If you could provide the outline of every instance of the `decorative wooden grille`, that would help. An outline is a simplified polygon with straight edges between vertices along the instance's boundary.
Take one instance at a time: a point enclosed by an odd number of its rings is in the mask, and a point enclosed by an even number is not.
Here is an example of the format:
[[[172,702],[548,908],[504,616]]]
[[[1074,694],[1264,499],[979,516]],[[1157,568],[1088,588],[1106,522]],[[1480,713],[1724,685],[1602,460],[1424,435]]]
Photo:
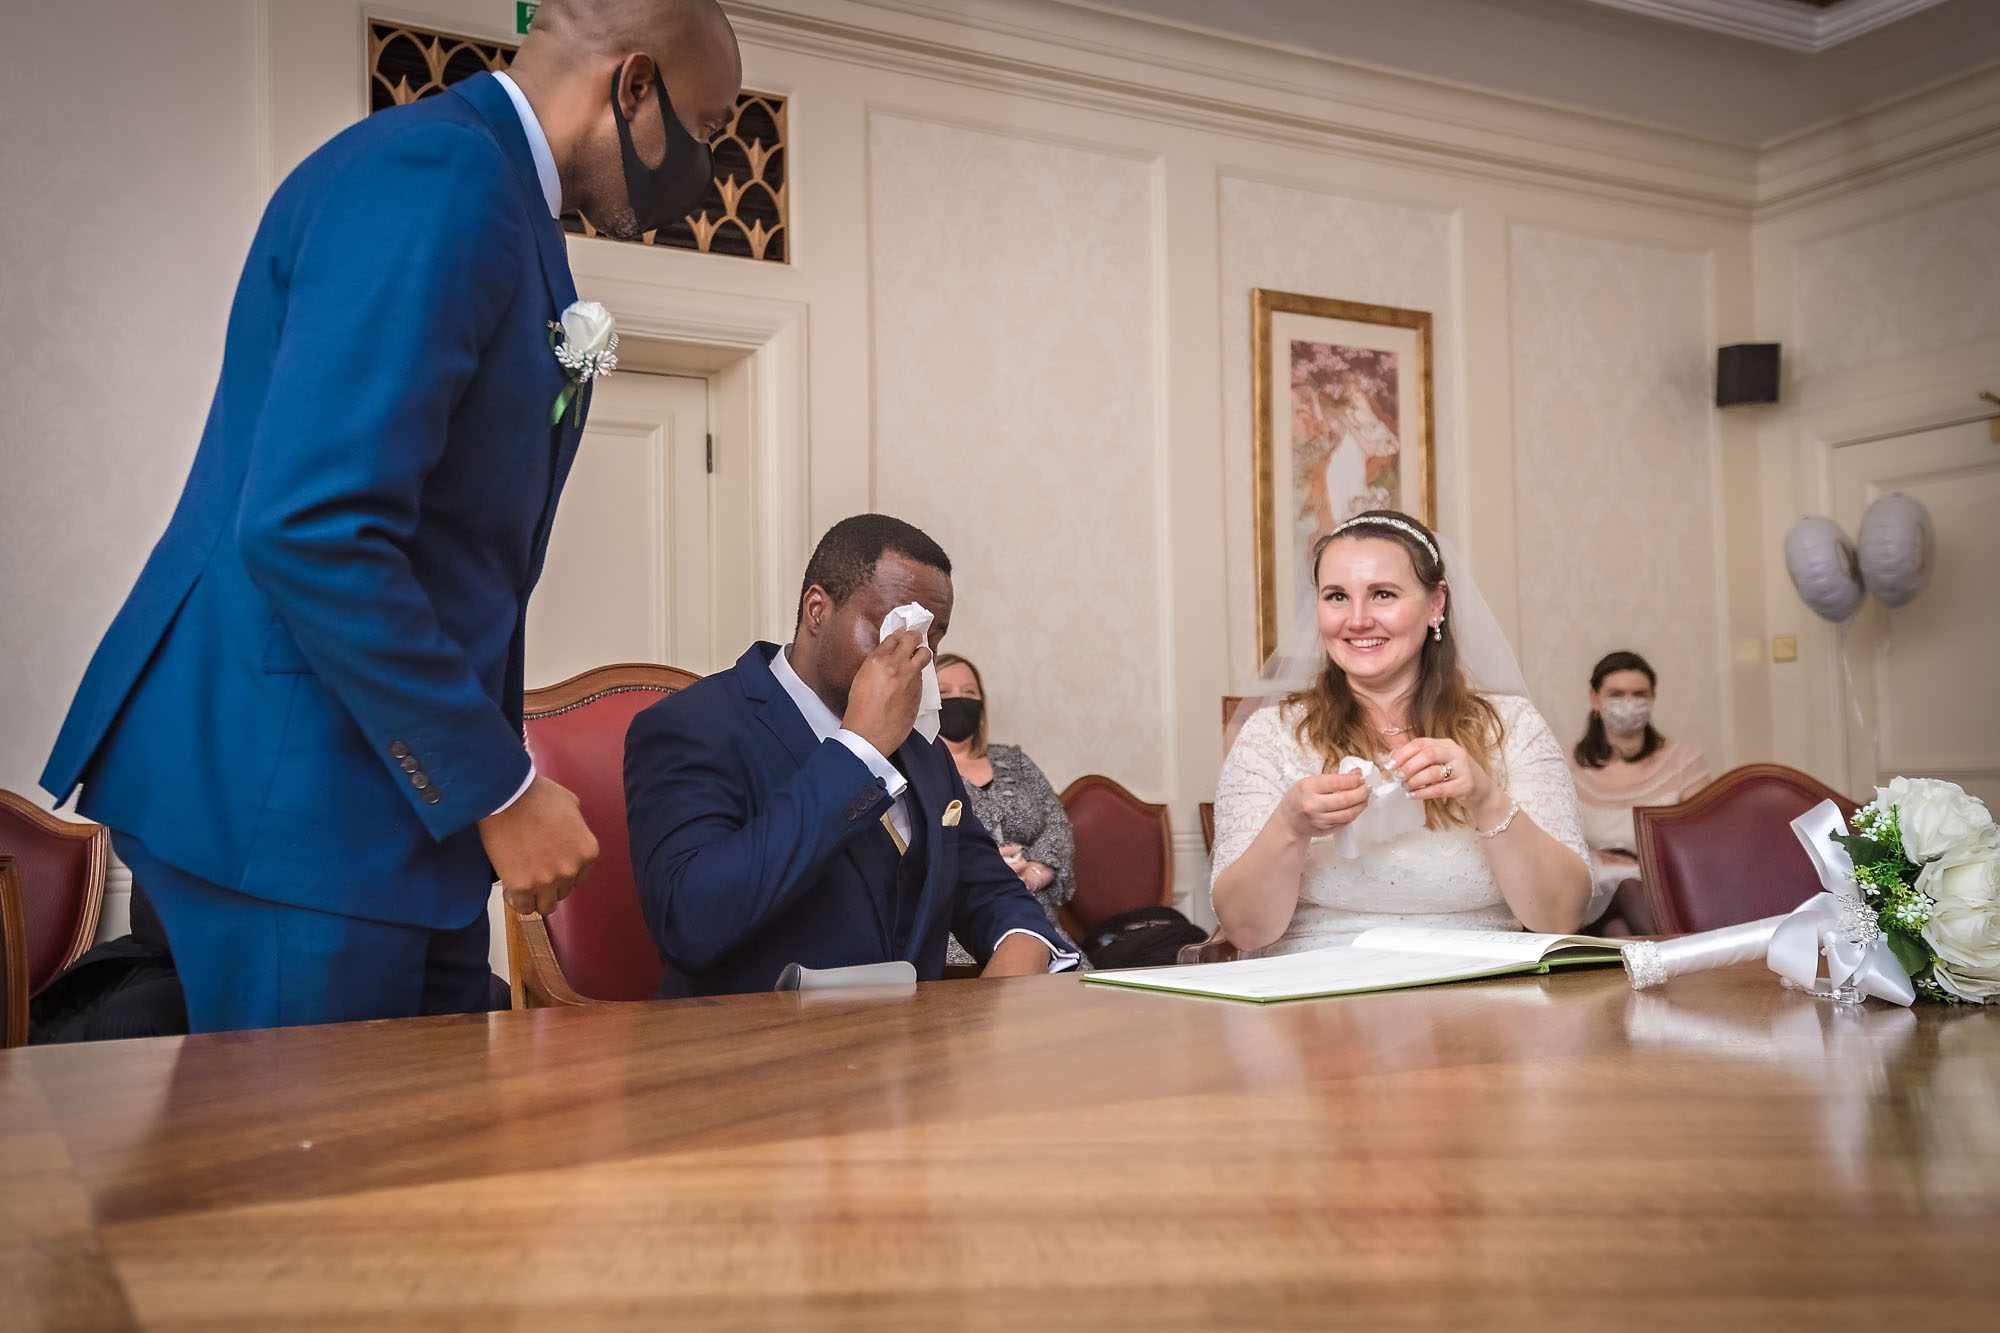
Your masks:
[[[673,225],[645,235],[640,243],[782,263],[788,260],[788,209],[786,180],[787,98],[746,90],[740,94],[730,124],[714,143],[715,180],[693,214]],[[506,70],[517,48],[382,20],[369,20],[367,50],[371,113],[437,94],[457,81],[484,71]],[[571,212],[561,220],[569,232],[598,235],[581,217]]]

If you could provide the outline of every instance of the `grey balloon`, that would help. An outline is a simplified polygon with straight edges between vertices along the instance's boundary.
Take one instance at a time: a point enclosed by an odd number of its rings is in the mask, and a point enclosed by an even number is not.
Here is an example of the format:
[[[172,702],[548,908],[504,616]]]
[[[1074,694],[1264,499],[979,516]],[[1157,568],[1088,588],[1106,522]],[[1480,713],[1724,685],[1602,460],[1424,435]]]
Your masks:
[[[1867,593],[1860,576],[1856,547],[1833,519],[1822,516],[1806,516],[1796,522],[1786,536],[1784,550],[1787,569],[1800,598],[1812,612],[1833,623],[1845,623],[1859,611]]]
[[[1856,540],[1859,568],[1866,588],[1891,609],[1900,608],[1914,599],[1928,583],[1932,566],[1933,534],[1927,509],[1920,501],[1901,493],[1889,493],[1876,498],[1864,513]]]

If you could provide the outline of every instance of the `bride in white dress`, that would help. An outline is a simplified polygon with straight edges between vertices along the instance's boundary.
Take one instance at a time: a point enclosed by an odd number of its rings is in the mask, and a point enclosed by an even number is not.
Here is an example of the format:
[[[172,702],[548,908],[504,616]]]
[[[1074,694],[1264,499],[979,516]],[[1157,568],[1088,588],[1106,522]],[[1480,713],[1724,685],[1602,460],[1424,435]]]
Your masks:
[[[1510,649],[1456,560],[1451,560],[1424,524],[1396,511],[1370,511],[1341,524],[1314,548],[1315,623],[1277,656],[1273,687],[1241,727],[1218,782],[1212,901],[1224,935],[1242,952],[1284,953],[1339,944],[1376,925],[1413,925],[1571,932],[1587,919],[1592,889],[1575,790],[1561,746],[1526,695]],[[1348,755],[1381,760],[1425,807],[1426,826],[1346,858],[1329,835],[1358,818],[1371,798],[1361,776],[1332,771]],[[1470,662],[1460,663],[1461,628],[1472,620]]]

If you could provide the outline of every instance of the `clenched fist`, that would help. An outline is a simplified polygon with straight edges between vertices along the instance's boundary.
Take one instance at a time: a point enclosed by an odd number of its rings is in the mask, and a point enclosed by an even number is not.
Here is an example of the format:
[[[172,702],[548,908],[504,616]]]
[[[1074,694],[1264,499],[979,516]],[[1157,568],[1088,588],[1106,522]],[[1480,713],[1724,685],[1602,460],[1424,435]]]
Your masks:
[[[538,774],[520,798],[504,810],[479,821],[478,828],[486,853],[501,884],[505,903],[515,913],[549,915],[582,879],[598,856],[599,844],[581,815],[577,798],[569,790]]]

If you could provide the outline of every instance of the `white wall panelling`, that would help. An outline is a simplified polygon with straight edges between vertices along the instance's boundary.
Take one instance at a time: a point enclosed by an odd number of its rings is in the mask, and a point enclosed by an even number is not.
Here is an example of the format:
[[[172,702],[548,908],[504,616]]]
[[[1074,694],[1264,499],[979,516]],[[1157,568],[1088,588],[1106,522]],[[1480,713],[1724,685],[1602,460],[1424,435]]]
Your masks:
[[[1530,687],[1560,737],[1581,735],[1590,667],[1604,652],[1638,650],[1661,673],[1660,729],[1693,744],[1719,769],[1731,752],[1716,534],[1716,447],[1708,369],[1714,343],[1710,313],[1710,265],[1706,255],[1522,225],[1512,233],[1513,364],[1520,578],[1519,648]]]
[[[1157,429],[1156,166],[1147,160],[876,111],[870,118],[876,498],[882,507],[926,527],[955,556],[958,605],[951,645],[981,664],[1002,733],[1023,738],[1059,787],[1084,772],[1107,771],[1150,791],[1165,787],[1165,639],[1159,589],[1160,461]]]
[[[1870,360],[1892,360],[2000,334],[2000,243],[2000,186],[1798,243],[1792,253],[1796,376],[1800,381],[1836,374]]]

